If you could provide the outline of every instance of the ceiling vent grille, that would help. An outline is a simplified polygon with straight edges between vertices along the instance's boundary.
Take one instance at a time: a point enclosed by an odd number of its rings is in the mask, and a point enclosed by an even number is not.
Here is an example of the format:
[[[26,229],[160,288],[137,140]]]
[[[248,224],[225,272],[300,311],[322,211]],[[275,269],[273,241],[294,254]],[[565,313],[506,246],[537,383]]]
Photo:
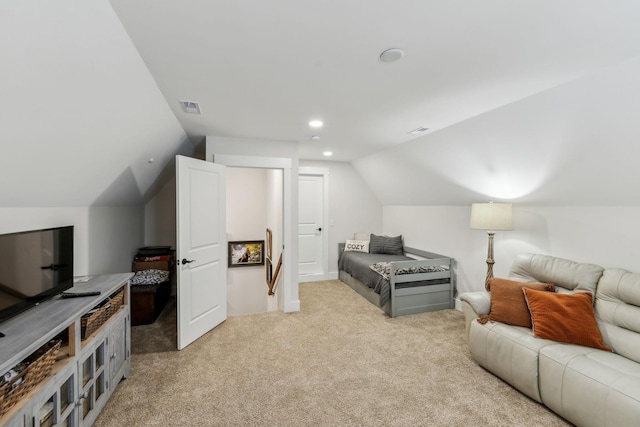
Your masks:
[[[199,104],[197,102],[181,100],[180,103],[183,111],[187,113],[196,114],[200,114],[201,112]]]
[[[430,128],[423,127],[419,127],[415,129],[408,132],[408,134],[415,135],[417,135],[427,131]]]

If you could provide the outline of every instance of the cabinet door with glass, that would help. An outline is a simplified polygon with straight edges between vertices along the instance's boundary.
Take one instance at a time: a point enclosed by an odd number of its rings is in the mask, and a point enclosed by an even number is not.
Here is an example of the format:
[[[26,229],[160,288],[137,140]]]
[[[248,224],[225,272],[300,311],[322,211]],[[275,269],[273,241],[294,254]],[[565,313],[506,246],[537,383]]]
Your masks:
[[[107,340],[107,334],[103,332],[92,339],[90,344],[82,349],[78,362],[78,368],[79,376],[78,380],[79,386],[79,393],[78,406],[80,426],[91,425],[106,402],[108,397],[107,388],[107,382],[108,368],[107,359],[108,355]]]
[[[30,417],[27,413],[26,425],[36,427],[76,427],[76,409],[77,395],[76,388],[77,384],[76,379],[76,367],[74,363],[70,363],[69,365],[55,375],[55,378],[44,387],[31,402],[29,406],[32,411]]]

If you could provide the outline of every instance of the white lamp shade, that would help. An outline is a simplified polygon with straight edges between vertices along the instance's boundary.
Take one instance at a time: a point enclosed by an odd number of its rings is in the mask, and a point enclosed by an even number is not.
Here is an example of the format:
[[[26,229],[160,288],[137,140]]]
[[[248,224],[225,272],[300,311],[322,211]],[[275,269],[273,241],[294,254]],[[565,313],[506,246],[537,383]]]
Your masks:
[[[512,204],[508,203],[473,203],[471,209],[470,228],[490,231],[501,230],[513,230],[512,219]]]

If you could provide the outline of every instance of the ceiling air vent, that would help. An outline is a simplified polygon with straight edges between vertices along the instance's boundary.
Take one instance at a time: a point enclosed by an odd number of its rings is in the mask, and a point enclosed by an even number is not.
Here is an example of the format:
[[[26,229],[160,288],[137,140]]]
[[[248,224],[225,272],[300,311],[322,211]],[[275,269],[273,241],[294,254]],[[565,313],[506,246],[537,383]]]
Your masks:
[[[197,114],[201,113],[199,105],[197,102],[180,100],[180,103],[183,111],[187,113]]]
[[[419,127],[415,129],[408,132],[408,134],[415,135],[421,134],[422,133],[428,130],[429,130],[429,128],[423,127]]]

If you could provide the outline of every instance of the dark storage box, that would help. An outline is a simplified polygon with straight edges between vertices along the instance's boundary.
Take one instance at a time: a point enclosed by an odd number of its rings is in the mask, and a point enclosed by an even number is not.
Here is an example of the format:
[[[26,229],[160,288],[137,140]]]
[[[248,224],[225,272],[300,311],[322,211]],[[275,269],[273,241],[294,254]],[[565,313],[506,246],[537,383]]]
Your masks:
[[[170,260],[137,261],[133,260],[132,269],[134,272],[153,269],[170,271],[169,280],[162,283],[151,285],[137,285],[131,286],[131,322],[132,326],[149,324],[154,323],[157,318],[165,306],[171,294],[171,282],[173,274],[173,257],[168,257]]]
[[[132,271],[136,272],[144,270],[155,269],[166,271],[171,271],[171,261],[134,261],[132,265]]]
[[[137,285],[131,287],[131,322],[132,326],[149,324],[154,323],[169,299],[171,289],[170,280],[162,283],[154,285]]]
[[[147,247],[139,248],[137,256],[150,256],[167,255],[171,255],[172,251],[170,246],[151,246]]]

